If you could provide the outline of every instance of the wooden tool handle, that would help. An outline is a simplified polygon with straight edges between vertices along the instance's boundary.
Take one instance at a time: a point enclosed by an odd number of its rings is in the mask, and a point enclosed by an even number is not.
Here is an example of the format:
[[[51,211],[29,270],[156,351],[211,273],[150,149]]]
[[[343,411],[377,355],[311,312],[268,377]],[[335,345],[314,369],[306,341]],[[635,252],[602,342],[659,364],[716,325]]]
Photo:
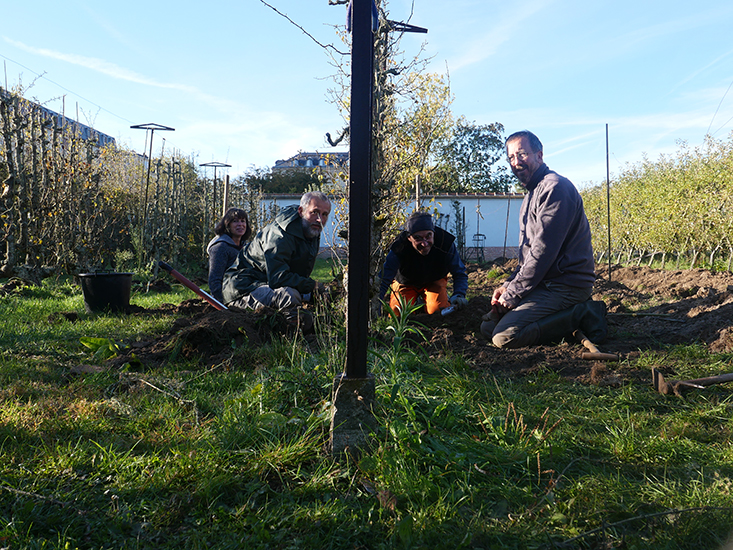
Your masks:
[[[618,361],[618,355],[614,354],[599,352],[593,352],[589,353],[585,352],[580,356],[584,360],[611,361]]]
[[[592,353],[600,353],[598,349],[593,342],[592,342],[584,335],[582,331],[578,329],[573,333],[576,338],[580,341],[582,345],[588,349]]]
[[[177,280],[194,292],[218,310],[227,310],[227,307],[187,278],[181,274],[166,262],[161,260],[159,262],[159,266],[166,271]]]
[[[590,351],[582,353],[581,358],[585,360],[614,361],[619,359],[618,355],[600,352],[596,345],[592,342],[579,330],[574,331],[574,336],[580,340],[584,347],[585,347]]]

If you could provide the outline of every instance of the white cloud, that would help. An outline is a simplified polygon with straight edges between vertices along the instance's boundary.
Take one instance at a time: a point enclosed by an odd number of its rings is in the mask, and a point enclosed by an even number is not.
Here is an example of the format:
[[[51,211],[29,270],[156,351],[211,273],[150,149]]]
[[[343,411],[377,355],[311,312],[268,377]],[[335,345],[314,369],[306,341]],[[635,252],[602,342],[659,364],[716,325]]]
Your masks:
[[[17,48],[29,53],[82,67],[115,79],[160,89],[173,90],[188,94],[205,103],[222,111],[229,111],[233,109],[243,109],[241,105],[236,102],[207,94],[195,87],[185,84],[160,82],[110,62],[97,58],[65,53],[42,48],[36,48],[5,37],[5,41]]]
[[[519,34],[519,30],[526,22],[553,2],[549,0],[533,0],[518,5],[512,4],[505,8],[503,13],[496,15],[484,13],[477,20],[498,20],[493,26],[487,27],[479,25],[480,36],[467,43],[459,43],[456,48],[461,53],[449,60],[450,70],[459,70],[480,62],[496,54],[500,46]],[[497,6],[492,3],[483,6]]]

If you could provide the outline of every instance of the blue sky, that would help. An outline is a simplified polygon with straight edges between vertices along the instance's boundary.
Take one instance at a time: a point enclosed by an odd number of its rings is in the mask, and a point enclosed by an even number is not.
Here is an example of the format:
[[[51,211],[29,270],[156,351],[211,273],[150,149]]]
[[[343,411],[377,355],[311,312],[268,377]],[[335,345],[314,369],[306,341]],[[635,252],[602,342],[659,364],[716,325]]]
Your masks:
[[[390,19],[409,22],[429,29],[428,34],[406,35],[401,45],[406,56],[415,55],[424,42],[431,72],[450,73],[454,115],[482,124],[501,122],[508,133],[521,129],[533,130],[545,144],[545,162],[580,186],[606,180],[605,124],[609,125],[611,174],[618,173],[626,164],[677,152],[679,139],[699,147],[706,133],[727,140],[733,127],[733,44],[729,39],[733,18],[733,2],[715,0],[693,7],[689,1],[646,1],[529,0],[519,3],[484,0],[390,0]],[[259,0],[225,0],[209,3],[129,0],[125,3],[72,0],[61,2],[27,0],[5,4],[0,22],[0,58],[4,63],[4,84],[29,86],[26,96],[81,120],[140,152],[145,144],[145,131],[129,129],[130,125],[153,122],[176,128],[174,132],[155,133],[154,151],[174,149],[200,163],[215,161],[230,163],[229,175],[235,176],[252,166],[267,167],[302,150],[330,151],[324,133],[337,134],[344,123],[327,96],[334,70],[322,47]],[[321,42],[342,48],[335,31],[345,23],[345,6],[329,6],[327,0],[267,0]]]

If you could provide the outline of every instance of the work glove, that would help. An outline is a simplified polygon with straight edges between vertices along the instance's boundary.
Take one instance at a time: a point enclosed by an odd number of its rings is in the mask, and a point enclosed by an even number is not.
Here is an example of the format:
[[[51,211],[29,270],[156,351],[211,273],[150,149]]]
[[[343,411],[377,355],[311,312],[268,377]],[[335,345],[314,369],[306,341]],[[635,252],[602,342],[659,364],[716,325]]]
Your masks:
[[[468,304],[468,300],[463,296],[457,295],[453,295],[449,300],[450,303],[454,306],[459,309]]]

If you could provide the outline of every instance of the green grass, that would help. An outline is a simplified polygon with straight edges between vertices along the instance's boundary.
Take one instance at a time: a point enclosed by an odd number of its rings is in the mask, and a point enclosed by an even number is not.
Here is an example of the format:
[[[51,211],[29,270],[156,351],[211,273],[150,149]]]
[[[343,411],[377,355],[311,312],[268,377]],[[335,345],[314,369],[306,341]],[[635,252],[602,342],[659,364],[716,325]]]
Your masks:
[[[341,266],[338,262],[331,259],[323,258],[317,258],[311,277],[315,280],[322,283],[327,283],[333,280],[340,272]]]
[[[374,342],[369,366],[376,379],[376,432],[358,460],[334,460],[325,449],[329,436],[331,384],[344,365],[343,318],[336,312],[332,325],[318,327],[319,352],[310,352],[300,339],[281,339],[248,354],[250,360],[228,369],[201,369],[193,363],[172,363],[156,371],[113,371],[80,342],[84,337],[109,338],[124,345],[169,331],[174,319],[163,315],[86,315],[80,291],[71,283],[50,282],[0,299],[0,451],[0,548],[471,548],[720,548],[733,527],[733,397],[728,386],[714,386],[681,399],[665,397],[638,383],[614,389],[574,384],[541,367],[524,378],[499,379],[456,356],[430,357],[398,341],[388,346]],[[629,370],[672,364],[680,375],[695,377],[731,371],[731,355],[712,355],[700,346],[685,346],[642,356]],[[132,296],[132,303],[148,308],[192,298],[189,290],[176,288],[171,293]],[[76,323],[57,316],[72,310],[80,315]],[[406,327],[395,327],[382,335],[388,340]]]

